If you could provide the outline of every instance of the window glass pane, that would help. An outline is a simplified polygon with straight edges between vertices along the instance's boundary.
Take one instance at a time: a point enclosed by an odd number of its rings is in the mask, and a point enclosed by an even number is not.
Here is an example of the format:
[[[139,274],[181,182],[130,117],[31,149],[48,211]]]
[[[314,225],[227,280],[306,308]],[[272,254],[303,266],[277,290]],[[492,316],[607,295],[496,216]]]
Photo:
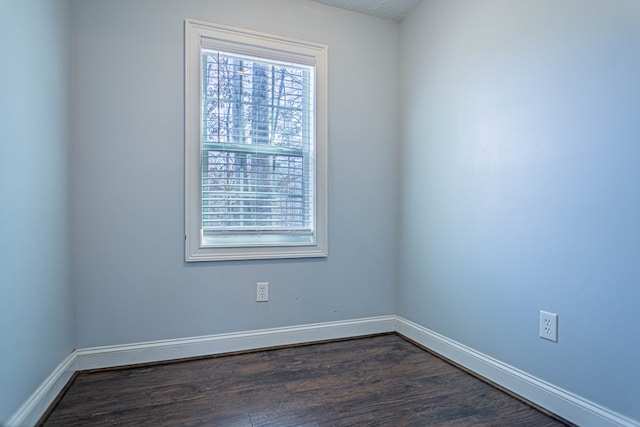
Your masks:
[[[312,234],[314,218],[313,176],[313,114],[312,107],[313,67],[265,60],[212,50],[202,50],[202,122],[201,149],[202,181],[201,190],[203,235],[208,236],[236,234],[241,235],[262,233]],[[227,240],[220,239],[219,243],[224,245]]]

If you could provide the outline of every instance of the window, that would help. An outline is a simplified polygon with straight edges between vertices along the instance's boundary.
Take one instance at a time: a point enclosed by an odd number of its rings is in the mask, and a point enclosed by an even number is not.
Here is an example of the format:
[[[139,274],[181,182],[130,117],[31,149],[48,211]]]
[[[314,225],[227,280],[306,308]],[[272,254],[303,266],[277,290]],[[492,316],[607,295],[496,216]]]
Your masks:
[[[185,27],[185,171],[186,199],[185,244],[187,261],[314,257],[327,256],[327,180],[326,171],[327,131],[326,110],[327,50],[325,46],[195,21],[187,20]]]

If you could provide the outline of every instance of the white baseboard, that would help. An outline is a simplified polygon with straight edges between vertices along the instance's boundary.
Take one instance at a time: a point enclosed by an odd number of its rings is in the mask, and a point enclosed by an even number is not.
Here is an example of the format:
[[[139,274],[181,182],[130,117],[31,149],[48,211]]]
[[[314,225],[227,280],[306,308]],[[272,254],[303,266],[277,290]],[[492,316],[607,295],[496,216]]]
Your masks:
[[[580,426],[614,427],[640,427],[640,422],[626,417],[553,385],[403,318],[394,316],[379,317],[232,333],[189,338],[90,348],[76,350],[63,361],[8,421],[7,427],[20,427],[33,425],[37,422],[64,387],[75,371],[95,369],[194,357],[336,339],[347,338],[394,331],[453,361],[503,387]]]
[[[62,390],[75,372],[75,351],[68,355],[36,390],[9,420],[6,427],[18,427],[35,425],[40,418]]]
[[[121,366],[227,353],[241,351],[362,336],[381,333],[395,332],[395,315],[278,328],[196,337],[81,349],[73,351],[43,383],[11,418],[6,427],[17,427],[32,426],[37,422],[64,387],[75,371]]]
[[[393,332],[395,328],[395,315],[379,317],[278,328],[178,339],[82,349],[77,351],[76,370],[84,370],[153,362],[218,354],[319,341],[361,336],[379,333]]]
[[[597,404],[551,384],[457,342],[403,318],[397,316],[396,327],[396,332],[458,364],[507,389],[577,425],[585,427],[593,426],[598,427],[640,427],[640,422],[631,419],[607,409]]]

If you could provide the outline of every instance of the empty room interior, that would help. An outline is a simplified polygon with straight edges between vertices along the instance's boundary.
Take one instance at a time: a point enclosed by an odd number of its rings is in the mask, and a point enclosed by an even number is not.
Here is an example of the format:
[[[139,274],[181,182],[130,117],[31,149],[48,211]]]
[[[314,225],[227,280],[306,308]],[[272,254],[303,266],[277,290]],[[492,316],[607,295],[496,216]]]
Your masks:
[[[0,0],[0,38],[2,45],[0,262],[0,426],[35,425],[75,372],[388,333],[401,335],[574,424],[588,426],[640,426],[640,2],[636,0],[433,0],[411,1],[201,0]],[[211,259],[189,246],[191,238],[204,242],[202,227],[190,234],[189,133],[189,23],[204,23],[321,46],[326,58],[323,92],[314,95],[323,116],[314,135],[326,140],[314,199],[320,247],[314,254],[291,252]]]

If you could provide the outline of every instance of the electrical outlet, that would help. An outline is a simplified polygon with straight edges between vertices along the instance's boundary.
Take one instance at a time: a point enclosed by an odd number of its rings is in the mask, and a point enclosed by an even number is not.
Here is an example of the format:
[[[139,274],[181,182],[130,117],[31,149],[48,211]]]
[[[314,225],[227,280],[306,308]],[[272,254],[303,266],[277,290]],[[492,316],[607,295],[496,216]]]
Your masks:
[[[556,342],[558,341],[558,315],[553,313],[547,312],[542,310],[540,311],[539,328],[539,334],[541,338]]]
[[[269,283],[267,282],[258,282],[257,285],[257,292],[256,301],[259,302],[266,302],[268,301],[268,297]]]

